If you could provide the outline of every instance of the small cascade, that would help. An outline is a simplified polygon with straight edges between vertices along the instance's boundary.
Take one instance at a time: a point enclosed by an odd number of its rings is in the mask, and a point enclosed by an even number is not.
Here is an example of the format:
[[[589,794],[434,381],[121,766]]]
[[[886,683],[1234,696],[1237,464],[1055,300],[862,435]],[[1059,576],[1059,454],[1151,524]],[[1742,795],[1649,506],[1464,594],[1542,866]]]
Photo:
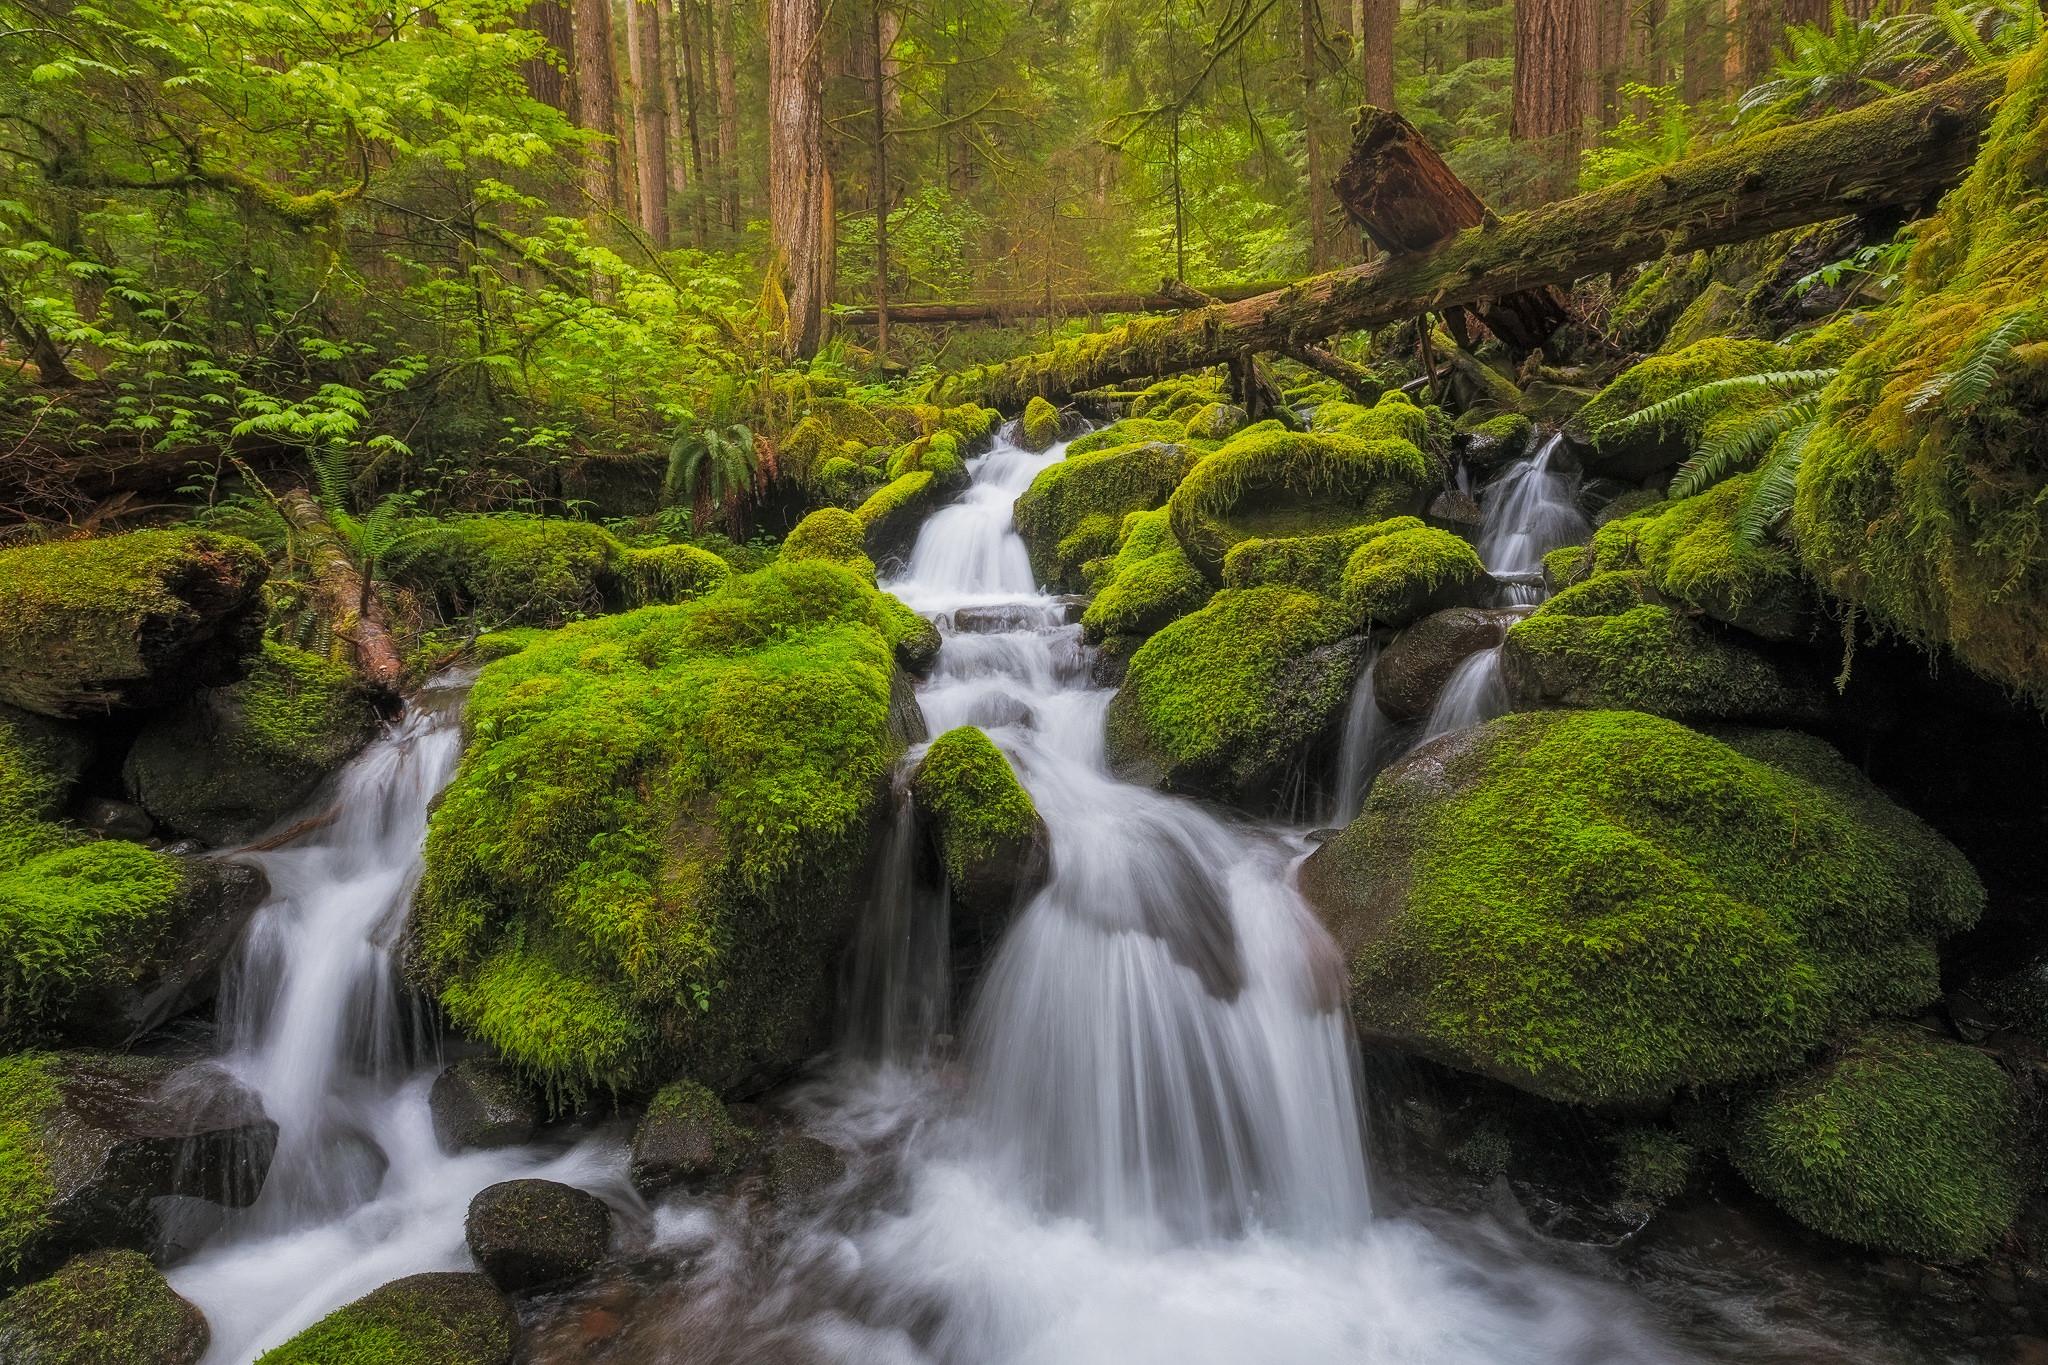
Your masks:
[[[1420,744],[1441,735],[1482,723],[1506,713],[1509,708],[1509,700],[1501,671],[1501,650],[1498,646],[1466,656],[1446,681],[1426,719],[1416,742]]]
[[[950,1025],[950,907],[944,886],[932,887],[920,876],[921,834],[905,783],[899,782],[877,869],[870,911],[860,926],[848,962],[842,997],[841,1047],[849,1056],[875,1063],[915,1063],[927,1060]]]
[[[1378,706],[1374,676],[1379,650],[1375,645],[1364,659],[1349,702],[1340,740],[1335,783],[1324,823],[1340,827],[1354,819],[1361,810],[1374,778],[1390,756],[1392,722]]]
[[[1578,476],[1554,468],[1563,447],[1562,434],[1553,434],[1529,457],[1514,463],[1478,494],[1483,522],[1476,546],[1482,563],[1494,574],[1530,578],[1541,573],[1543,557],[1552,550],[1584,541],[1590,535],[1591,525],[1577,504]],[[1528,582],[1503,584],[1505,605],[1540,603],[1544,595],[1539,577]]]

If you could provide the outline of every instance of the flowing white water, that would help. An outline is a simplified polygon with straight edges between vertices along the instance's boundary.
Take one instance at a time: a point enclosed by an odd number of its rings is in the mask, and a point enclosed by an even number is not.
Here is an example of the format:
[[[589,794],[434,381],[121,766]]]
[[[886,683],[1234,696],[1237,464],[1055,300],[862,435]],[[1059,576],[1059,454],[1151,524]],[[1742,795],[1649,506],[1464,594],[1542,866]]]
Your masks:
[[[173,1286],[201,1307],[213,1328],[207,1365],[240,1365],[346,1302],[397,1277],[425,1270],[469,1268],[462,1224],[470,1197],[489,1184],[529,1173],[596,1188],[630,1204],[618,1143],[594,1139],[571,1150],[539,1147],[448,1156],[435,1140],[427,1097],[437,1067],[400,992],[391,955],[416,881],[429,804],[451,775],[460,749],[459,688],[431,695],[345,769],[332,796],[334,820],[298,843],[259,856],[273,891],[252,922],[220,1003],[222,1066],[259,1094],[280,1131],[276,1155],[258,1201],[236,1214],[198,1254],[168,1272]]]
[[[1341,734],[1334,788],[1327,813],[1327,823],[1342,827],[1357,816],[1380,768],[1393,756],[1392,723],[1378,704],[1374,674],[1380,651],[1376,644],[1364,659],[1351,696]]]
[[[1445,682],[1416,740],[1417,745],[1438,736],[1479,724],[1506,713],[1509,708],[1509,698],[1501,670],[1501,650],[1497,646],[1475,652],[1461,661]]]
[[[1564,445],[1561,433],[1547,438],[1533,455],[1512,464],[1479,494],[1483,522],[1476,549],[1489,572],[1506,575],[1528,575],[1541,572],[1543,556],[1552,550],[1586,540],[1592,528],[1577,503],[1577,476],[1554,467]],[[1523,584],[1504,588],[1509,604],[1541,602],[1544,593],[1540,586]]]

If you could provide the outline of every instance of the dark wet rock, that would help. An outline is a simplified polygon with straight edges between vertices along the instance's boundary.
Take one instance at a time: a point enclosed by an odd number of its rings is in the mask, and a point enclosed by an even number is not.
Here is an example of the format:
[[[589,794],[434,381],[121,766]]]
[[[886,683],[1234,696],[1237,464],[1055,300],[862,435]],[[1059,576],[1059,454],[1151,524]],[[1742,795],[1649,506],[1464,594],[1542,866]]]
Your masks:
[[[635,1187],[648,1196],[673,1186],[703,1186],[734,1176],[753,1155],[757,1140],[707,1087],[687,1079],[667,1085],[658,1093],[634,1131],[629,1174]]]
[[[448,1066],[437,1076],[429,1096],[434,1132],[444,1151],[457,1152],[471,1149],[516,1146],[529,1140],[541,1123],[540,1101],[509,1063],[493,1058],[464,1058]]]
[[[1374,695],[1381,709],[1394,720],[1410,720],[1426,716],[1446,681],[1470,654],[1500,645],[1509,626],[1525,613],[1517,610],[1456,607],[1432,614],[1399,633],[1381,653],[1374,667]]]
[[[846,1175],[846,1165],[843,1156],[829,1144],[800,1132],[789,1132],[779,1139],[770,1154],[767,1173],[767,1193],[774,1203],[785,1208],[793,1208],[815,1202]]]
[[[86,828],[106,838],[140,841],[150,838],[156,827],[147,811],[132,803],[106,798],[97,798],[86,803],[80,814],[80,823]]]
[[[511,1365],[517,1322],[510,1305],[485,1275],[465,1272],[441,1272],[415,1275],[391,1282],[339,1309],[262,1358],[263,1365],[461,1365]]]
[[[515,1293],[567,1282],[587,1274],[603,1260],[610,1246],[612,1220],[609,1208],[597,1196],[557,1182],[537,1179],[519,1179],[493,1185],[478,1193],[470,1204],[464,1227],[468,1246],[485,1276],[501,1290]]]
[[[210,1331],[201,1310],[173,1291],[159,1270],[143,1255],[133,1250],[107,1250],[74,1258],[53,1275],[30,1285],[0,1303],[0,1359],[12,1365],[197,1365],[210,1343]]]
[[[156,1239],[155,1199],[176,1194],[241,1208],[255,1199],[268,1168],[278,1132],[253,1094],[211,1066],[182,1068],[168,1059],[87,1052],[21,1053],[0,1062],[0,1141],[11,1159],[0,1166],[23,1174],[7,1193],[8,1213],[0,1222],[0,1262],[15,1262],[24,1275],[53,1267],[75,1251],[107,1246],[146,1247]]]
[[[1459,489],[1450,489],[1439,493],[1430,503],[1426,513],[1426,520],[1432,526],[1461,533],[1475,532],[1482,524],[1483,516],[1477,500],[1472,494]]]
[[[953,613],[953,630],[965,634],[994,634],[1041,629],[1049,623],[1046,609],[1035,605],[995,605],[962,608]]]

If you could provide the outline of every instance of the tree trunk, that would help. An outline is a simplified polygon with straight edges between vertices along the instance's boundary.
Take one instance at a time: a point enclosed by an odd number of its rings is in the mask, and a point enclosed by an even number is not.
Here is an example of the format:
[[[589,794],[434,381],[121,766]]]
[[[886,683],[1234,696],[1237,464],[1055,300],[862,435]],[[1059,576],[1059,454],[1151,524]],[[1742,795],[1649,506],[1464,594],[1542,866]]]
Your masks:
[[[312,496],[303,489],[292,489],[278,497],[279,512],[309,543],[314,606],[336,637],[346,640],[353,650],[356,673],[376,694],[394,700],[399,694],[404,667],[369,577],[359,570]]]
[[[653,0],[626,0],[628,21],[629,71],[634,94],[634,126],[640,226],[658,250],[669,245],[668,198],[669,178],[668,111],[664,97],[666,86],[661,24],[661,6]]]
[[[702,249],[707,243],[710,186],[707,180],[700,107],[704,85],[702,48],[710,26],[708,12],[699,15],[697,0],[677,0],[675,31],[677,45],[675,102],[682,115],[682,125],[688,151],[688,180],[693,189],[690,200],[693,245]]]
[[[1320,0],[1299,0],[1299,54],[1301,100],[1308,199],[1309,259],[1311,270],[1321,270],[1330,263],[1327,188],[1324,181],[1318,125],[1320,121],[1316,87],[1320,61],[1317,45],[1317,32],[1320,25]]]
[[[1245,351],[1275,351],[1345,331],[1411,318],[1434,309],[1558,285],[1664,255],[1741,241],[1838,217],[1927,208],[1967,170],[2006,78],[2004,65],[1990,65],[1838,115],[1771,130],[1585,194],[1466,230],[1432,252],[1395,255],[1311,278],[1274,293],[1165,318],[1140,321],[1017,359],[951,376],[939,389],[948,402],[969,398],[1013,412],[1036,394],[1058,401],[1094,388],[1223,363]]]
[[[573,117],[576,108],[573,81],[574,31],[572,14],[567,0],[531,0],[521,25],[540,35],[552,52],[531,58],[521,64],[521,71],[531,95],[537,100]]]
[[[1587,16],[1592,0],[1518,0],[1515,6],[1514,86],[1512,94],[1510,133],[1514,140],[1531,144],[1548,165],[1537,181],[1542,194],[1551,198],[1566,191],[1576,178],[1578,152],[1582,149],[1587,110],[1586,82],[1593,52]]]
[[[1612,128],[1621,116],[1621,87],[1627,73],[1630,9],[1628,0],[1594,0],[1593,6],[1595,26],[1594,39],[1598,73],[1591,92],[1593,122],[1603,128]]]
[[[1399,15],[1400,0],[1358,0],[1357,20],[1361,50],[1361,70],[1364,102],[1385,109],[1395,109],[1394,60],[1395,30]]]
[[[1739,0],[1741,17],[1740,26],[1740,83],[1744,89],[1760,82],[1771,67],[1772,50],[1782,28],[1779,12],[1779,0]]]
[[[602,134],[607,140],[592,151],[586,174],[586,189],[601,207],[618,208],[624,197],[617,111],[617,81],[609,0],[574,0],[574,70],[575,122],[581,127]]]
[[[809,357],[822,345],[830,275],[830,187],[823,142],[821,28],[820,0],[768,0],[769,110],[769,184],[771,237],[787,309],[783,348],[790,356]]]
[[[884,15],[881,0],[872,0],[870,7],[870,33],[872,49],[872,99],[873,183],[871,189],[875,230],[874,288],[876,327],[875,352],[886,363],[889,346],[888,275],[889,270],[888,225],[891,197],[888,174],[887,143],[888,134],[887,43],[884,38]]]
[[[718,122],[717,151],[720,173],[720,221],[726,232],[735,234],[741,226],[738,181],[738,132],[734,0],[717,0],[716,73],[716,98]]]
[[[1382,249],[1396,254],[1431,250],[1463,230],[1492,221],[1494,215],[1413,126],[1400,115],[1368,106],[1360,109],[1354,126],[1352,147],[1335,185],[1346,214]],[[1517,355],[1525,355],[1545,342],[1570,317],[1562,297],[1553,288],[1517,292],[1479,304],[1472,312]],[[1470,336],[1466,309],[1446,308],[1446,323],[1462,343]]]
[[[1680,97],[1688,104],[1700,104],[1720,91],[1724,83],[1727,54],[1724,0],[1682,0],[1685,6],[1682,28],[1684,70]]]

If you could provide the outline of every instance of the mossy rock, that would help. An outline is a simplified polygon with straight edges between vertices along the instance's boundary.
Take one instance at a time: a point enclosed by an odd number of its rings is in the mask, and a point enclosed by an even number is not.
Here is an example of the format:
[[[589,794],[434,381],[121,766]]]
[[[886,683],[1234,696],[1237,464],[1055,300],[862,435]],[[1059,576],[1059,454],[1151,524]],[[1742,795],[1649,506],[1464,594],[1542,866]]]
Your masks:
[[[574,625],[482,671],[468,704],[469,747],[432,817],[407,957],[412,980],[435,995],[458,1027],[483,1040],[562,1102],[608,1092],[648,1092],[666,1076],[690,1074],[721,1090],[787,1073],[823,1038],[833,967],[866,885],[866,866],[894,760],[903,748],[895,651],[907,610],[843,565],[802,559],[746,574],[699,602]]]
[[[452,1063],[437,1075],[428,1097],[436,1141],[449,1153],[519,1146],[531,1140],[542,1120],[539,1099],[511,1065],[492,1057],[469,1057]]]
[[[528,1178],[499,1182],[478,1192],[470,1202],[465,1221],[465,1240],[480,1269],[501,1291],[523,1293],[567,1283],[586,1276],[603,1262],[611,1244],[612,1214],[602,1198],[557,1181]]]
[[[1393,1045],[1561,1102],[1622,1106],[1658,1105],[1684,1089],[1731,1085],[1779,1073],[1847,1027],[1912,1013],[1940,996],[1938,941],[1975,923],[1985,894],[1969,864],[1930,828],[1890,802],[1823,742],[1789,732],[1745,732],[1724,742],[1641,712],[1518,713],[1439,738],[1380,775],[1361,817],[1304,863],[1299,882],[1349,959],[1353,1011],[1361,1028]]]
[[[1067,447],[1066,456],[1070,459],[1079,455],[1149,442],[1181,442],[1186,436],[1185,424],[1155,419],[1126,418],[1076,437]]]
[[[1501,657],[1502,676],[1517,705],[1639,710],[1679,720],[1806,724],[1825,720],[1830,704],[1824,684],[1803,660],[1705,628],[1664,601],[1645,572],[1637,570],[1601,574],[1558,594],[1507,631]]]
[[[1058,441],[1060,433],[1060,414],[1055,406],[1042,397],[1034,396],[1029,401],[1020,419],[1019,428],[1019,440],[1024,449],[1035,452],[1047,450]]]
[[[1518,459],[1529,450],[1535,437],[1535,426],[1530,418],[1518,412],[1505,412],[1487,416],[1476,416],[1471,420],[1461,417],[1457,434],[1453,439],[1454,449],[1467,468],[1483,473],[1495,471]]]
[[[866,405],[843,398],[820,398],[811,400],[803,417],[782,436],[776,447],[776,467],[779,475],[807,487],[819,487],[824,464],[836,458],[851,458],[858,464],[861,452],[876,446],[890,447],[914,432],[901,436]]]
[[[1729,1147],[1735,1165],[1756,1189],[1809,1227],[1852,1244],[1944,1262],[1973,1261],[1995,1248],[2011,1225],[2031,1185],[2015,1084],[2000,1065],[1986,1054],[1904,1025],[1866,1031],[1815,1069],[1762,1094],[1740,1116]]]
[[[1194,374],[1177,376],[1156,382],[1139,393],[1131,402],[1129,416],[1142,419],[1162,419],[1177,413],[1189,415],[1210,404],[1229,401],[1222,378],[1212,374]],[[1185,415],[1177,419],[1183,426],[1187,419]]]
[[[257,1365],[511,1365],[517,1322],[510,1306],[485,1275],[466,1272],[438,1272],[413,1275],[393,1281],[341,1308],[258,1359]]]
[[[147,1257],[134,1250],[107,1250],[73,1258],[55,1274],[26,1287],[0,1303],[0,1358],[17,1365],[197,1365],[210,1343],[210,1329],[201,1311],[174,1291]]]
[[[267,640],[245,680],[199,694],[148,721],[134,743],[123,770],[129,793],[162,825],[217,846],[246,841],[297,809],[327,775],[366,744],[377,733],[378,714],[348,668],[290,646]]]
[[[1666,473],[1692,454],[1709,434],[1712,422],[1739,420],[1761,404],[1777,401],[1767,391],[1736,397],[1715,409],[1691,412],[1665,423],[1618,428],[1612,425],[1640,410],[1709,382],[1789,368],[1792,362],[1779,347],[1767,341],[1712,337],[1663,355],[1652,356],[1627,369],[1573,416],[1569,428],[1588,450],[1582,461],[1587,473],[1638,482]]]
[[[1214,402],[1203,405],[1185,424],[1185,434],[1192,441],[1222,443],[1247,424],[1247,415],[1241,407],[1233,404]]]
[[[1358,547],[1346,560],[1339,591],[1340,601],[1355,623],[1399,628],[1433,612],[1481,601],[1492,584],[1475,549],[1467,540],[1440,529],[1426,526],[1401,529],[1371,539]]]
[[[1507,628],[1521,617],[1514,610],[1455,607],[1433,613],[1400,631],[1380,653],[1374,664],[1374,694],[1378,705],[1384,714],[1397,721],[1421,720],[1429,714],[1445,684],[1468,656],[1500,645]]]
[[[1240,541],[1322,534],[1399,515],[1419,515],[1440,472],[1410,436],[1412,405],[1383,403],[1377,409],[1359,409],[1364,418],[1332,431],[1247,430],[1199,463],[1175,489],[1168,503],[1172,530],[1192,563],[1212,582],[1222,583],[1223,563],[1230,549]]]
[[[158,1235],[152,1201],[178,1194],[238,1207],[255,1200],[267,1171],[278,1131],[251,1093],[216,1073],[174,1092],[181,1068],[166,1058],[83,1051],[31,1051],[0,1058],[0,1281],[53,1268],[74,1252],[109,1246],[149,1247]]]
[[[1205,605],[1213,590],[1189,562],[1172,535],[1165,508],[1128,514],[1124,519],[1116,552],[1099,581],[1081,620],[1084,639],[1098,646],[1114,637],[1124,638],[1135,649],[1135,642]]]
[[[1723,336],[1735,330],[1742,321],[1743,293],[1728,284],[1717,280],[1709,283],[1685,308],[1673,322],[1663,341],[1665,351],[1680,349],[1700,341]]]
[[[632,1184],[648,1197],[676,1185],[696,1188],[734,1177],[755,1154],[759,1142],[752,1132],[734,1120],[728,1108],[707,1087],[688,1079],[669,1083],[656,1094],[634,1130],[629,1169]]]
[[[518,514],[461,516],[413,527],[402,533],[402,563],[394,575],[404,584],[432,596],[449,616],[472,616],[486,627],[553,626],[586,616],[657,603],[687,601],[717,588],[731,571],[721,558],[699,547],[682,545],[630,548],[603,527],[593,523]]]
[[[837,508],[824,508],[809,513],[791,530],[782,543],[780,557],[789,562],[811,559],[821,559],[847,566],[870,577],[875,574],[875,566],[866,549],[867,526],[856,513]]]
[[[247,864],[180,859],[121,840],[93,840],[55,821],[83,757],[72,735],[14,712],[0,719],[0,1045],[54,1038],[117,1045],[210,996],[215,970],[266,891],[262,875]]]
[[[1044,822],[1001,750],[979,729],[965,725],[938,736],[919,762],[909,786],[917,814],[930,836],[962,920],[974,926],[980,943],[992,945],[1011,914],[1043,884],[1047,872],[1049,841]]]
[[[732,566],[717,554],[696,545],[674,544],[624,548],[614,572],[625,607],[686,602],[706,594],[721,586],[732,574]]]
[[[853,513],[865,529],[864,543],[869,556],[876,562],[909,554],[923,521],[958,492],[957,484],[928,469],[918,469],[896,477],[861,503]]]
[[[1289,586],[1335,599],[1342,591],[1345,566],[1356,549],[1380,537],[1423,528],[1424,523],[1415,516],[1388,518],[1321,534],[1239,540],[1230,549],[1223,560],[1222,583],[1227,587]]]
[[[2044,331],[2040,300],[2048,293],[2048,42],[2013,63],[2008,88],[1974,168],[1917,236],[1901,297],[1884,315],[1883,329],[1851,356],[1823,394],[1816,426],[1803,451],[1791,521],[1803,563],[1827,590],[1929,648],[1946,648],[1975,672],[2048,706],[2048,462],[2041,457],[2042,431],[2048,427],[2048,331]]]
[[[1165,503],[1195,463],[1198,454],[1184,443],[1147,442],[1071,454],[1042,471],[1015,504],[1015,523],[1030,552],[1033,568],[1041,581],[1070,589],[1080,586],[1080,571],[1085,562],[1114,553],[1124,518],[1131,512],[1153,510]]]
[[[241,677],[260,646],[268,562],[257,546],[233,537],[182,531],[140,531],[111,536],[0,548],[0,703],[58,719],[174,703],[196,688],[230,684]]]
[[[1738,518],[1758,476],[1750,472],[1724,480],[1696,496],[1655,505],[1609,520],[1596,531],[1586,566],[1591,572],[1644,568],[1660,595],[1696,608],[1713,618],[1770,641],[1789,641],[1812,634],[1818,614],[1818,600],[1799,565],[1796,550],[1775,540],[1748,545],[1737,532]]]
[[[1316,742],[1329,737],[1348,699],[1360,655],[1347,612],[1329,599],[1283,586],[1221,590],[1205,607],[1166,626],[1136,650],[1107,715],[1107,750],[1111,768],[1122,776],[1166,789],[1259,804],[1273,800]]]

